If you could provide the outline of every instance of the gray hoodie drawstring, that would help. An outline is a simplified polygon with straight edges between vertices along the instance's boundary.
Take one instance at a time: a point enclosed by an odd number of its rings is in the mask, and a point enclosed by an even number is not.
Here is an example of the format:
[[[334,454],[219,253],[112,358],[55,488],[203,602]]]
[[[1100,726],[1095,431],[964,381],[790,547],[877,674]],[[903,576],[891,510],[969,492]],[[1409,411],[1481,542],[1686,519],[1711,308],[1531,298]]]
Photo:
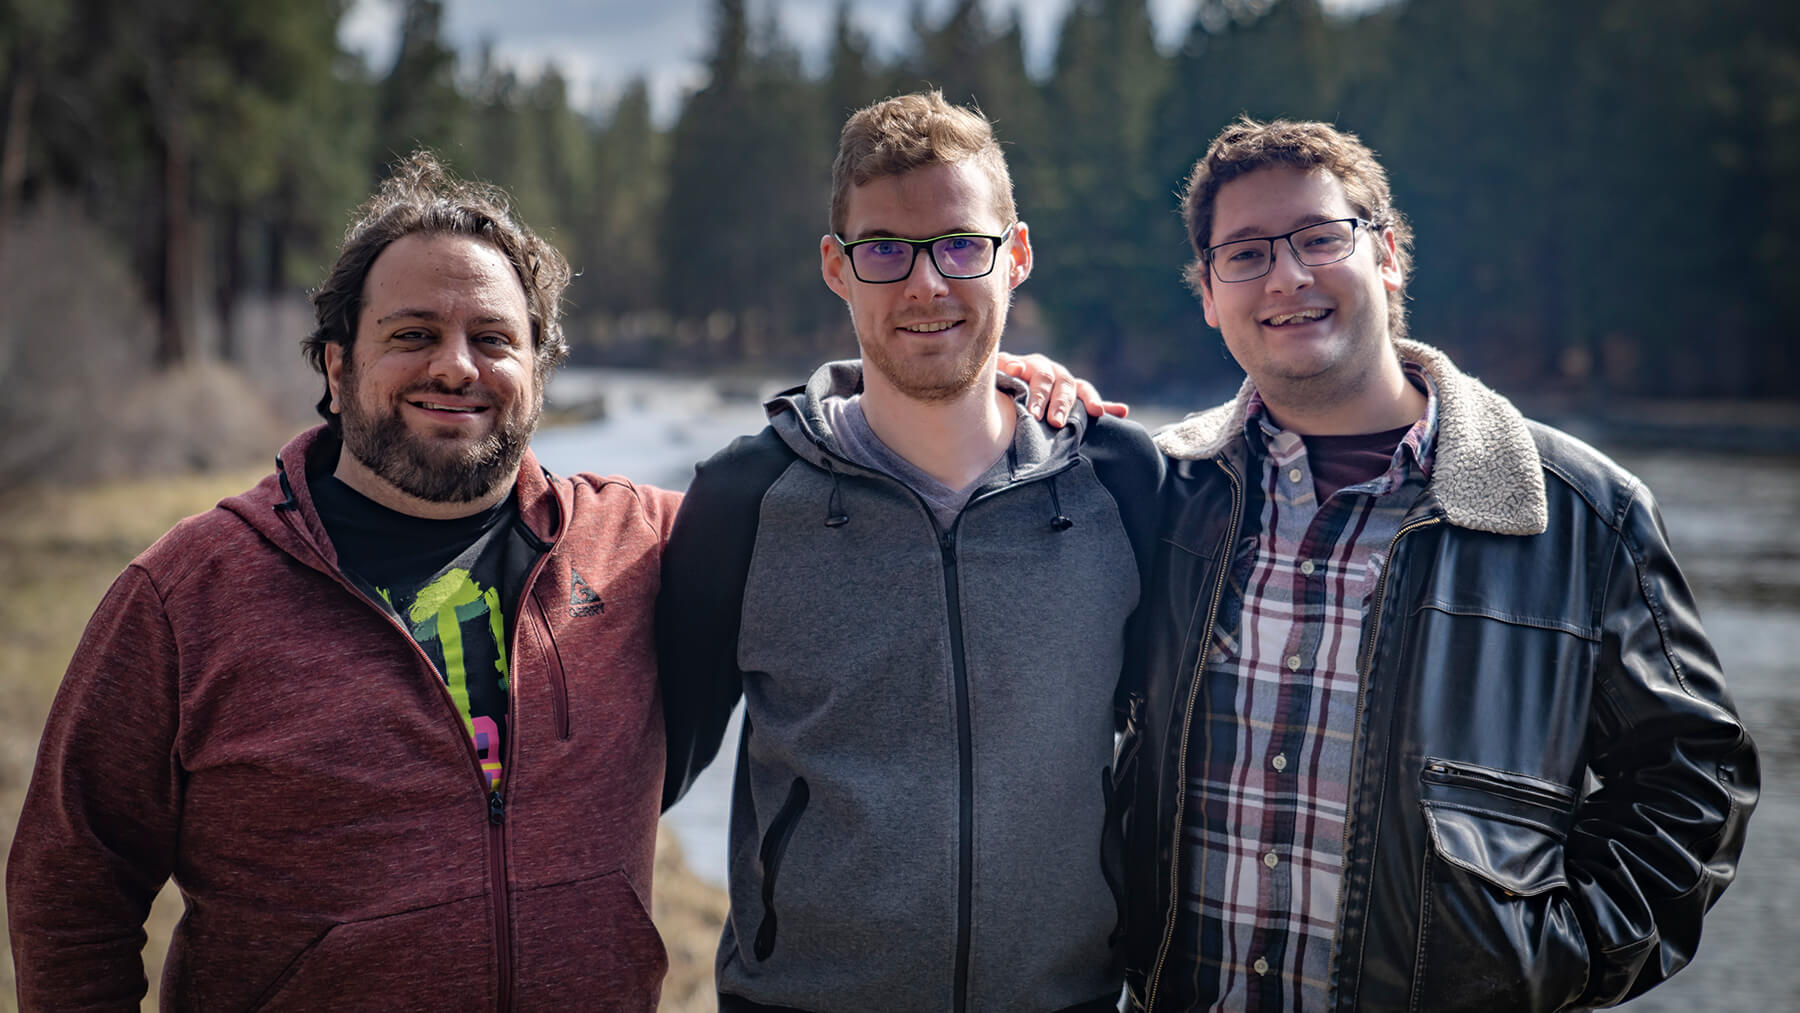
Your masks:
[[[835,468],[826,467],[831,475],[833,486],[831,495],[828,502],[828,511],[824,522],[825,526],[834,528],[842,526],[848,523],[849,517],[843,507],[839,475]]]
[[[1048,480],[1050,493],[1054,511],[1054,515],[1050,521],[1051,530],[1060,533],[1072,528],[1075,523],[1063,513],[1057,489],[1057,481],[1055,476],[1051,476]]]

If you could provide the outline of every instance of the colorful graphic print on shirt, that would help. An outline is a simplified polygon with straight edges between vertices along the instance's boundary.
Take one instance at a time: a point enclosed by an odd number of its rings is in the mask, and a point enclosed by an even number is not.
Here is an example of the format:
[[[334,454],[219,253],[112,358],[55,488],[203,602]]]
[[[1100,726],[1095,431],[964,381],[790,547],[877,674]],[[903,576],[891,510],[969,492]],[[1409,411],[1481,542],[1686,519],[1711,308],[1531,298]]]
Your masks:
[[[377,589],[387,603],[404,620],[413,639],[429,654],[443,677],[476,750],[489,791],[499,790],[502,778],[499,727],[474,698],[488,686],[497,689],[500,701],[507,699],[509,670],[501,589],[483,586],[465,569],[452,567],[415,591],[408,600],[398,599],[390,589]]]

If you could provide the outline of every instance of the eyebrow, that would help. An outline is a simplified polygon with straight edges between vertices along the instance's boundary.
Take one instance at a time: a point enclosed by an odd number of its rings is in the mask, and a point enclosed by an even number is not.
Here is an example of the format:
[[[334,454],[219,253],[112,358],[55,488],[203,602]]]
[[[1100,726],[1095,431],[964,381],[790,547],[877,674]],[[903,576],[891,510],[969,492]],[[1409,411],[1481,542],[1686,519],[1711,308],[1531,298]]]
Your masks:
[[[1239,229],[1223,237],[1211,245],[1218,245],[1243,239],[1260,238],[1272,238],[1271,234],[1267,232],[1260,226],[1249,226]],[[1310,213],[1292,220],[1290,232],[1328,221],[1336,221],[1348,216],[1331,217],[1321,213]]]
[[[871,228],[850,236],[843,237],[844,242],[849,243],[874,238],[908,239],[913,238],[917,241],[938,238],[949,235],[969,234],[980,235],[993,235],[972,227],[956,226],[947,231],[934,233],[930,236],[908,237],[899,231],[877,228]]]
[[[432,309],[416,308],[401,308],[383,316],[375,322],[377,327],[384,326],[393,321],[401,319],[416,319],[431,322],[441,322],[445,319],[443,315]],[[504,317],[492,313],[471,318],[469,322],[478,325],[506,324],[510,322]]]

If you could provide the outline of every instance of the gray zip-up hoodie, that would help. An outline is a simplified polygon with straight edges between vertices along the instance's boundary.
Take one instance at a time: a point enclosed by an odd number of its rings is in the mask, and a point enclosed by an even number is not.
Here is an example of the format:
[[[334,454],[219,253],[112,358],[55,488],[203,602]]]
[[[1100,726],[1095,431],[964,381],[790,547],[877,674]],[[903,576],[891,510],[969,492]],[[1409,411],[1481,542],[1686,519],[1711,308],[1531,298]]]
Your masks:
[[[852,394],[861,384],[856,363],[833,363],[767,405],[771,425],[700,465],[666,551],[657,628],[671,764],[664,803],[673,802],[714,754],[740,688],[747,706],[730,827],[731,908],[716,965],[723,1003],[814,1010],[1048,1010],[1116,1000],[1121,983],[1115,948],[1119,919],[1108,808],[1116,694],[1126,662],[1127,624],[1140,597],[1162,460],[1140,427],[1078,412],[1065,429],[1053,431],[1020,412],[1005,476],[976,490],[954,525],[944,531],[919,496],[897,480],[844,459],[818,405],[826,396]]]

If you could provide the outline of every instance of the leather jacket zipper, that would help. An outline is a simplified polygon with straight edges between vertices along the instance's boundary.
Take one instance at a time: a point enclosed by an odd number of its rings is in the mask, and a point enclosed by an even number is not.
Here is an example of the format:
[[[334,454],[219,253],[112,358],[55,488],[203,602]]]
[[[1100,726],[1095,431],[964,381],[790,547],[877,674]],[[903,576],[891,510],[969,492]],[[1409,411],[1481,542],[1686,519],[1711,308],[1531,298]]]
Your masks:
[[[1363,743],[1360,731],[1366,706],[1368,681],[1379,634],[1389,579],[1396,566],[1396,553],[1401,538],[1412,531],[1439,523],[1439,518],[1431,516],[1403,524],[1390,540],[1386,559],[1370,604],[1364,645],[1357,664],[1358,692],[1352,727],[1351,782],[1347,795],[1343,833],[1340,852],[1343,858],[1335,909],[1339,914],[1341,927],[1345,891],[1348,878],[1350,846],[1356,808],[1356,768]],[[1341,966],[1339,955],[1344,933],[1336,931],[1329,965],[1332,969]],[[1336,995],[1330,997],[1330,1004],[1336,1006]]]
[[[1206,621],[1203,627],[1205,640],[1201,646],[1185,708],[1177,760],[1176,811],[1171,855],[1170,898],[1163,936],[1153,965],[1146,997],[1146,1013],[1154,1009],[1161,976],[1172,939],[1179,903],[1180,863],[1186,795],[1186,763],[1194,709],[1211,648],[1212,638],[1225,584],[1233,563],[1233,548],[1241,522],[1244,498],[1242,479],[1225,461],[1216,458],[1215,462],[1226,475],[1232,486],[1231,518],[1219,554],[1220,562]]]
[[[1576,802],[1574,789],[1518,774],[1508,775],[1475,765],[1455,762],[1434,757],[1427,757],[1421,775],[1422,780],[1428,783],[1467,788],[1488,794],[1549,808],[1562,813],[1572,812]]]

